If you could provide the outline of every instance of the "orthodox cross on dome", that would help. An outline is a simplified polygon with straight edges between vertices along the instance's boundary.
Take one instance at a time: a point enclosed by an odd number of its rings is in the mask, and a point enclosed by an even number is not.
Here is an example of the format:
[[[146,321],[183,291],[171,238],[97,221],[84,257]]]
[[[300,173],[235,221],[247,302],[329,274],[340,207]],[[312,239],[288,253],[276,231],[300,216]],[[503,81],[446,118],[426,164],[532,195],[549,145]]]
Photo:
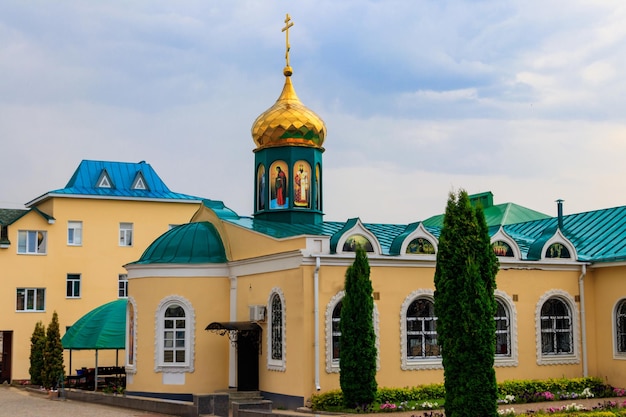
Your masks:
[[[285,25],[284,29],[283,27],[281,32],[286,32],[286,56],[285,54],[286,62],[286,66],[289,67],[289,53],[290,49],[289,38],[289,28],[291,28],[294,24],[291,20],[289,14],[286,14]]]

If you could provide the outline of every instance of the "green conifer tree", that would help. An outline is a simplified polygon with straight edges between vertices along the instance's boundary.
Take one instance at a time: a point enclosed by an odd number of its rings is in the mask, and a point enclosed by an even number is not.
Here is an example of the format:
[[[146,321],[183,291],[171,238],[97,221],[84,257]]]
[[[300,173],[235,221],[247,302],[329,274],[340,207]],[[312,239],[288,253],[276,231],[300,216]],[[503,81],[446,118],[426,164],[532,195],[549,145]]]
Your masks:
[[[57,387],[59,379],[64,377],[65,373],[63,359],[63,346],[62,348],[59,326],[57,311],[54,311],[52,319],[46,331],[46,337],[44,355],[44,361],[42,373],[42,379],[43,385],[47,388],[53,388]]]
[[[373,322],[373,290],[370,278],[370,269],[365,249],[357,247],[354,263],[347,270],[345,277],[345,295],[342,301],[340,324],[341,335],[340,342],[340,385],[343,395],[344,406],[350,408],[366,409],[375,399],[377,390],[376,371],[377,352]]]
[[[30,362],[29,375],[30,373],[31,384],[36,385],[42,385],[42,375],[44,359],[44,353],[46,341],[45,327],[41,321],[37,321],[35,328],[31,337]]]
[[[457,197],[451,193],[449,197],[439,242],[435,275],[435,312],[438,318],[437,331],[444,369],[445,403],[445,413],[447,417],[497,417],[497,386],[494,369],[495,343],[495,320],[496,304],[494,292],[496,285],[495,278],[499,265],[490,243],[487,225],[481,208],[473,209],[466,191],[460,190]]]

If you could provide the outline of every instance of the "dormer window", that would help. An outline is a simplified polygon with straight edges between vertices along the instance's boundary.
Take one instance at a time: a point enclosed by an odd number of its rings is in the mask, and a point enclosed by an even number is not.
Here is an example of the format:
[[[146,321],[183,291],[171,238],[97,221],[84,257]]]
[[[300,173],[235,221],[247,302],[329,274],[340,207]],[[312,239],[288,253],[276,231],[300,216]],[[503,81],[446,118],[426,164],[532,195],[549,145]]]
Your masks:
[[[96,188],[105,188],[109,189],[114,188],[113,182],[111,180],[106,170],[103,170],[101,173],[99,178],[97,182]]]
[[[557,242],[550,245],[547,249],[545,254],[545,258],[571,258],[570,253],[566,246]]]
[[[408,245],[406,251],[407,254],[435,254],[435,247],[428,239],[421,237],[412,240]]]
[[[370,241],[364,236],[355,234],[349,237],[345,242],[343,246],[343,252],[355,252],[357,247],[357,246],[361,246],[366,252],[374,252],[373,247]]]
[[[495,255],[499,257],[512,257],[514,256],[513,251],[510,245],[507,243],[503,241],[497,241],[492,244],[492,247]]]
[[[138,172],[132,184],[131,189],[134,190],[149,190],[149,188],[147,185],[143,175],[141,172]]]

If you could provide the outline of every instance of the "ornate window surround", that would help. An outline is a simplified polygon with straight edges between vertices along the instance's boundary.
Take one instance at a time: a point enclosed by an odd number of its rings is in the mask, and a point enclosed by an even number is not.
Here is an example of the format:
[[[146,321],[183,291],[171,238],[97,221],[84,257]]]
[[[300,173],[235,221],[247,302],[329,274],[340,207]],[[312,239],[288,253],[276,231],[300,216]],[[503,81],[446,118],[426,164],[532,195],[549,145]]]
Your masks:
[[[157,308],[155,314],[155,353],[154,357],[155,363],[155,372],[179,373],[194,372],[195,338],[195,311],[192,306],[191,302],[182,296],[176,295],[171,295],[162,299]],[[185,311],[185,316],[187,319],[187,325],[185,338],[186,358],[186,363],[183,365],[179,364],[171,365],[163,362],[163,346],[164,316],[167,308],[173,305],[180,305]]]
[[[510,246],[513,253],[513,257],[498,257],[500,262],[510,260],[521,260],[521,252],[515,240],[510,237],[502,228],[501,225],[497,232],[492,236],[490,240],[491,244],[492,244],[498,241],[502,241],[506,243]]]
[[[137,342],[137,315],[138,313],[136,300],[131,296],[127,297],[126,320],[125,362],[126,374],[135,374],[137,371],[137,348],[136,350]],[[131,341],[129,337],[130,333],[130,329],[129,327],[131,323],[130,311],[129,307],[132,307],[133,311],[132,323],[133,327],[132,353],[133,359],[133,363],[129,365],[128,357],[131,352],[130,345]]]
[[[357,219],[357,223],[350,229],[343,233],[337,244],[337,253],[347,253],[354,254],[354,252],[344,252],[343,247],[347,239],[356,234],[361,235],[368,239],[371,244],[372,244],[373,252],[367,254],[369,255],[379,255],[383,252],[379,242],[373,233],[366,228],[362,223],[360,219]]]
[[[580,363],[580,333],[579,312],[574,298],[568,293],[559,289],[553,289],[543,294],[537,302],[535,315],[536,337],[536,356],[538,365],[551,365],[574,364]],[[557,298],[566,304],[570,311],[571,316],[572,334],[572,342],[573,346],[572,353],[568,354],[545,355],[542,353],[541,322],[541,311],[544,303],[552,298]],[[546,243],[544,247],[548,247],[550,243]]]
[[[613,345],[613,358],[620,360],[626,360],[626,351],[619,351],[618,332],[618,316],[625,313],[620,313],[621,309],[626,307],[626,298],[620,298],[615,304],[613,311],[612,317],[613,325],[612,327],[613,331],[612,335]]]
[[[409,294],[405,299],[401,307],[400,314],[400,328],[401,370],[418,370],[439,369],[443,369],[442,360],[441,356],[437,357],[430,357],[422,359],[409,359],[407,356],[407,328],[406,324],[407,318],[407,311],[412,302],[419,298],[426,298],[434,303],[434,291],[430,289],[418,289]]]
[[[494,290],[496,299],[501,302],[507,310],[509,317],[510,356],[495,355],[494,366],[499,367],[514,367],[518,366],[518,354],[517,331],[517,316],[514,301],[508,294],[500,290]]]
[[[332,326],[333,312],[338,303],[344,299],[345,291],[341,290],[331,298],[326,308],[325,319],[326,347],[326,373],[340,373],[340,364],[338,360],[333,360],[332,355],[333,348],[332,345]],[[375,302],[374,304],[373,315],[373,322],[376,339],[377,359],[377,370],[380,370],[380,322],[379,313]]]
[[[286,372],[286,306],[284,293],[280,288],[274,287],[270,292],[267,303],[267,357],[267,369],[273,371]],[[276,294],[281,299],[282,315],[281,319],[282,327],[281,331],[282,337],[282,359],[278,360],[272,358],[272,313],[273,315],[272,306],[272,300]]]
[[[436,237],[426,230],[424,226],[420,223],[416,229],[404,240],[401,246],[400,251],[401,256],[418,257],[427,259],[431,259],[435,260],[438,249],[438,240]],[[429,241],[433,245],[435,252],[434,254],[407,254],[406,251],[409,244],[416,238],[423,238]]]
[[[571,261],[575,262],[578,258],[575,246],[565,237],[559,228],[552,237],[546,241],[541,250],[541,260],[546,262],[561,263],[564,261]],[[559,243],[566,247],[570,254],[570,258],[547,258],[545,255],[547,249],[554,243]]]

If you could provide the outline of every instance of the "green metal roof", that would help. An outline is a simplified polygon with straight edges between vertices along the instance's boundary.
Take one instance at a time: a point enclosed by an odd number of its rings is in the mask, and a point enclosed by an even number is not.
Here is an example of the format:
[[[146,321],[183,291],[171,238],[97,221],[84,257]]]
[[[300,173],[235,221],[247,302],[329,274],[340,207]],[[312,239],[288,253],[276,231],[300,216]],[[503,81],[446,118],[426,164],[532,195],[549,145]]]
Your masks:
[[[31,210],[25,209],[0,209],[0,225],[5,226],[10,225],[29,212]]]
[[[88,350],[95,349],[125,349],[126,325],[126,313],[127,299],[119,299],[97,307],[83,316],[70,327],[61,340],[64,349]]]
[[[219,234],[214,225],[208,222],[195,222],[178,226],[165,233],[155,240],[144,252],[139,260],[133,264],[175,263],[177,264],[184,263],[189,263],[193,264],[202,263],[222,263],[227,262],[224,245]]]
[[[502,203],[504,204],[493,205],[489,207],[483,207],[483,210],[488,226],[495,226],[513,224],[528,221],[551,218],[548,215],[513,203]],[[423,221],[424,226],[429,226],[441,228],[443,225],[444,214],[440,214],[429,218]]]

